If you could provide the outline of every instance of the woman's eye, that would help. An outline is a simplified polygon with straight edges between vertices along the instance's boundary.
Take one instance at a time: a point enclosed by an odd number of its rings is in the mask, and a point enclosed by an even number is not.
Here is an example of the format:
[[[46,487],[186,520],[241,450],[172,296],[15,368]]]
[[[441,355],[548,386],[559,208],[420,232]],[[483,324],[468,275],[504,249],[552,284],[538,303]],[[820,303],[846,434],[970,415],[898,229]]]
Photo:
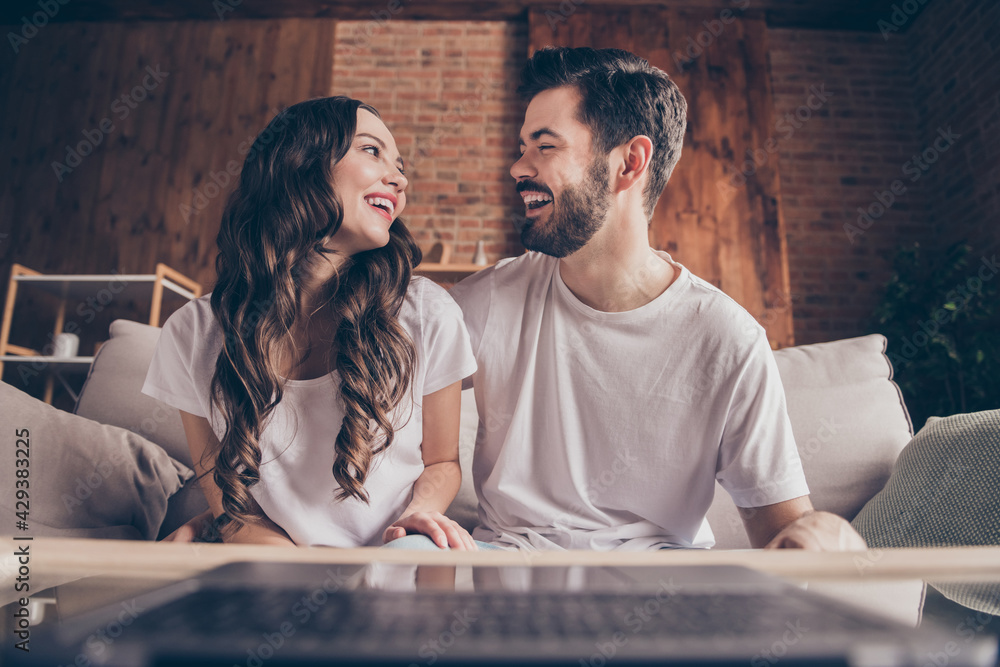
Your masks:
[[[376,157],[380,156],[379,155],[379,147],[372,145],[366,146],[361,149],[364,151],[370,151],[370,154]]]

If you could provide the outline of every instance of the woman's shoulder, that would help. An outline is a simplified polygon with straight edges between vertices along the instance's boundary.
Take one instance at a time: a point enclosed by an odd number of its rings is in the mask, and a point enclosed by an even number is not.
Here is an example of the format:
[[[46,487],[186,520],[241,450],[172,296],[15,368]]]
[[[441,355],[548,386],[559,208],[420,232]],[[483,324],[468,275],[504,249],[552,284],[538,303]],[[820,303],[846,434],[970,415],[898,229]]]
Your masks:
[[[220,327],[213,313],[211,302],[211,293],[189,301],[169,316],[162,327],[161,338],[175,341],[175,344],[188,348],[191,353],[207,352],[216,354],[221,346],[222,336]]]
[[[410,281],[405,300],[418,307],[425,306],[429,303],[450,303],[454,304],[454,300],[444,288],[430,279],[423,276],[413,276]]]
[[[180,331],[187,331],[205,333],[216,326],[211,304],[211,293],[190,300],[180,308],[170,315],[164,325],[164,330],[170,329]]]
[[[412,320],[422,328],[444,319],[462,318],[461,311],[455,301],[444,288],[428,278],[421,276],[412,276],[400,313],[400,319],[404,321]]]

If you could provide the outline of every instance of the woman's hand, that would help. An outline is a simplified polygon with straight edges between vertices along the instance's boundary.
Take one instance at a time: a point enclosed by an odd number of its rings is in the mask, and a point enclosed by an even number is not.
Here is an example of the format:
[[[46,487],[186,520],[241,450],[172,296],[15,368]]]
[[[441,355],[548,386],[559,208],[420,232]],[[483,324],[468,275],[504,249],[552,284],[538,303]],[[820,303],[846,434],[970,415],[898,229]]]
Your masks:
[[[165,542],[171,541],[180,542],[191,542],[197,537],[202,534],[207,527],[213,520],[213,514],[210,508],[193,518],[178,528],[162,540]]]
[[[475,551],[479,549],[470,534],[463,528],[452,520],[438,512],[429,511],[425,512],[415,512],[402,517],[385,529],[382,542],[386,543],[412,533],[417,533],[426,535],[438,546],[443,549],[449,547],[455,550],[464,550]]]

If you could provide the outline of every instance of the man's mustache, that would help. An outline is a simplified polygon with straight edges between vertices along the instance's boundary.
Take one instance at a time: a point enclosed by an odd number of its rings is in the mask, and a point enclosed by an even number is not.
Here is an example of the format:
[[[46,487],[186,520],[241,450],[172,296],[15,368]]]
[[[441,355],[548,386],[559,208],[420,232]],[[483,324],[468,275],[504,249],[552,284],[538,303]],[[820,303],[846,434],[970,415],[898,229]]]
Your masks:
[[[518,182],[516,186],[516,190],[519,194],[527,190],[541,192],[553,197],[554,199],[554,196],[550,189],[537,182],[528,180]]]

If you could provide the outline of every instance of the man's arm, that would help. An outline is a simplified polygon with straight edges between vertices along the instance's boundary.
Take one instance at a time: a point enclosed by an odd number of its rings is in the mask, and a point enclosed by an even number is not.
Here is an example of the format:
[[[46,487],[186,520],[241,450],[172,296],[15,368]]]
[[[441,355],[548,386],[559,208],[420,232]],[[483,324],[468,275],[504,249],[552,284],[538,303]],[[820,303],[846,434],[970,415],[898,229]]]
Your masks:
[[[868,549],[865,541],[844,518],[828,512],[819,512],[814,509],[808,495],[786,501],[756,508],[738,508],[751,544],[755,548],[775,549],[780,548],[798,548],[816,551],[843,551]]]

